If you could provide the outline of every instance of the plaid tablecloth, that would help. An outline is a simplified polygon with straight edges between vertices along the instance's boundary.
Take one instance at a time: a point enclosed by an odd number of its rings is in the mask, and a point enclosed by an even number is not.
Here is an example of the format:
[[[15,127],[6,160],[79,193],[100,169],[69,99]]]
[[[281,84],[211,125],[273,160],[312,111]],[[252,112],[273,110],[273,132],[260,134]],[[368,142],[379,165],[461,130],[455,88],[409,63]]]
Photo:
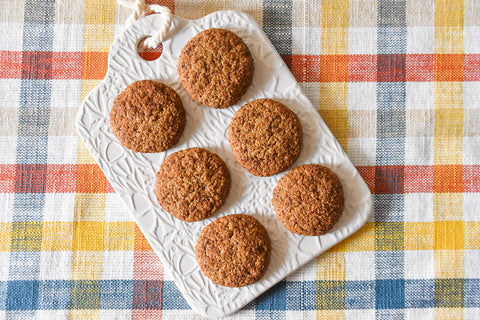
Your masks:
[[[374,196],[374,215],[360,231],[287,278],[235,315],[231,319],[480,319],[480,2],[473,0],[411,0],[231,1],[170,0],[161,2],[182,17],[193,19],[221,9],[235,9],[249,13],[258,21],[368,184]],[[0,0],[0,319],[63,319],[67,318],[110,319],[197,319],[160,263],[129,214],[76,134],[75,117],[81,101],[104,77],[109,47],[123,29],[128,10],[117,6],[113,0]]]

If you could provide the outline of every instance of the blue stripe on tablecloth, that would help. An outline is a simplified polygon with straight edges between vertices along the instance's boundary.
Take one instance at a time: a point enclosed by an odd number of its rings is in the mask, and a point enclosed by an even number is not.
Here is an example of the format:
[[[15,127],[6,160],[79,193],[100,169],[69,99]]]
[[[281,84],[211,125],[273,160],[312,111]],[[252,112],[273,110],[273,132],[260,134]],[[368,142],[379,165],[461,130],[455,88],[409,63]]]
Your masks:
[[[67,280],[53,280],[49,281],[40,281],[39,289],[38,310],[64,310],[69,308],[71,299],[70,300],[71,281]]]
[[[163,307],[165,310],[186,309],[190,309],[190,307],[186,301],[184,300],[183,296],[178,289],[174,282],[170,281],[165,281],[163,287],[164,291],[169,294],[163,295]]]
[[[434,308],[434,300],[435,284],[434,279],[426,279],[424,280],[421,279],[413,281],[405,280],[405,308]]]
[[[375,281],[346,281],[345,288],[345,309],[375,309]]]
[[[314,281],[291,281],[286,283],[286,310],[315,310],[316,306],[316,285]]]
[[[287,307],[286,282],[287,281],[283,280],[270,289],[270,290],[257,298],[255,302],[256,306],[256,310],[286,310]]]
[[[136,280],[36,280],[29,281],[19,280],[17,281],[0,282],[0,294],[4,294],[7,286],[15,290],[17,294],[7,301],[6,305],[0,305],[0,309],[9,311],[22,310],[105,309],[128,309],[183,310],[191,309],[172,281]],[[465,308],[480,308],[479,292],[480,284],[480,279],[421,279],[404,280],[400,279],[385,279],[383,280],[353,281],[344,281],[345,304],[325,303],[319,305],[323,310],[362,309],[394,310],[400,308],[409,308],[458,307],[461,300],[456,299],[461,296],[459,283],[465,284]],[[316,290],[324,285],[326,281],[301,281],[287,282],[283,281],[270,291],[245,308],[250,309],[257,305],[257,311],[264,315],[268,310],[279,311],[291,311],[314,310],[318,309],[319,303],[316,299],[317,294]],[[139,305],[134,305],[133,291],[135,286],[149,288],[150,294],[163,285],[168,294],[163,296],[163,303],[159,304]],[[443,288],[441,297],[435,293],[435,283]],[[385,293],[385,299],[376,300],[375,292],[381,292]],[[328,287],[335,288],[341,281],[332,281]],[[404,286],[405,290],[398,290],[395,286]],[[304,296],[311,300],[302,300]],[[399,291],[405,295],[397,295]]]
[[[6,310],[38,310],[38,305],[39,281],[31,280],[33,281],[21,280],[16,281],[8,281],[8,297],[6,305]]]
[[[101,309],[128,309],[132,308],[133,300],[133,292],[134,282],[127,280],[102,280],[101,301]],[[123,298],[118,299],[119,295]]]
[[[16,178],[12,230],[12,244],[10,256],[9,279],[26,279],[22,281],[8,281],[6,300],[6,310],[34,310],[38,308],[39,284],[36,280],[39,274],[40,256],[42,231],[41,226],[44,198],[46,171],[50,98],[51,94],[51,80],[45,79],[51,76],[51,55],[46,55],[41,51],[52,51],[53,43],[55,4],[55,0],[26,0],[24,7],[24,18],[23,51],[39,53],[24,54],[22,60],[22,77],[20,91],[20,102],[16,164],[35,164],[28,171],[17,166]],[[40,58],[44,76],[42,80],[33,80],[29,79],[35,71]],[[39,222],[26,224],[28,222]]]
[[[178,290],[175,284],[161,281],[135,281],[133,287],[133,296],[132,309],[181,309],[185,302],[186,303],[181,294]],[[170,294],[168,296],[172,298],[171,304],[164,304],[164,300],[163,294],[164,290]]]
[[[263,0],[263,29],[279,54],[284,55],[292,55],[292,10],[293,8],[292,1],[283,0],[279,1],[275,0]]]
[[[406,117],[405,113],[406,89],[405,85],[406,23],[406,0],[378,0],[378,26],[377,37],[378,41],[377,72],[377,127],[376,134],[377,140],[376,165],[381,166],[388,166],[403,165],[405,160],[405,135]],[[401,194],[396,197],[382,195],[374,197],[375,215],[375,222],[382,224],[377,224],[375,230],[375,299],[376,317],[380,319],[402,316],[405,305],[405,282],[402,278],[404,274],[403,231],[403,216],[404,198]],[[392,168],[393,176],[386,172],[376,175],[376,185],[386,185],[395,184],[394,188],[402,194],[404,187],[403,179],[392,179],[392,177],[404,177],[402,168]],[[393,240],[387,242],[383,241],[386,237]]]
[[[467,308],[480,308],[480,279],[476,278],[478,279],[465,279],[464,282],[464,306]]]
[[[404,202],[403,200],[404,194],[375,194],[375,218],[382,222],[403,222]]]

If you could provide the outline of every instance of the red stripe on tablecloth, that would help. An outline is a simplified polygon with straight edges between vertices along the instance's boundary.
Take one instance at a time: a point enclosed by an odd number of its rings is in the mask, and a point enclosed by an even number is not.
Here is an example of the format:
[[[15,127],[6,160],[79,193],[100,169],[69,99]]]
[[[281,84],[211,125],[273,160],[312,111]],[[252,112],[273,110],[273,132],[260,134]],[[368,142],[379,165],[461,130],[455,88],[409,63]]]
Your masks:
[[[403,193],[451,193],[474,192],[480,192],[480,165],[460,165],[410,166],[359,166],[357,169],[366,182],[372,193],[376,194],[397,193],[403,189]],[[403,179],[397,174],[403,171]],[[434,180],[434,176],[440,178]]]
[[[388,82],[415,81],[422,82],[437,81],[441,82],[450,81],[480,81],[480,54],[394,54],[390,55],[290,55],[291,69],[298,82],[369,82],[373,81]],[[378,65],[382,66],[382,73],[378,74]],[[404,63],[406,67],[403,74]]]
[[[49,193],[113,193],[114,190],[100,169],[97,164],[2,164],[0,167],[0,193],[40,193],[44,192]],[[45,186],[39,185],[38,181],[42,181],[41,177],[45,176]]]
[[[108,52],[55,52],[33,51],[16,52],[12,51],[0,51],[0,78],[9,79],[36,79],[40,80],[45,79],[103,79],[107,69],[107,64]]]
[[[0,51],[0,78],[15,79],[20,79],[22,72],[22,52],[8,51]]]
[[[410,166],[359,166],[357,169],[368,185],[372,193],[377,194],[402,193],[431,193],[480,192],[480,165],[460,165]],[[50,164],[46,165],[30,164],[1,164],[0,169],[0,193],[14,193],[16,189],[26,193],[44,192],[51,193],[113,193],[114,189],[106,179],[97,164]],[[47,174],[45,188],[36,185],[39,176]],[[16,177],[22,177],[22,181],[17,181]],[[434,176],[439,177],[434,181]]]
[[[424,54],[384,55],[353,55],[282,55],[283,59],[299,82],[337,82],[412,81],[424,82],[435,81],[480,81],[480,54]],[[54,79],[103,79],[107,69],[108,52],[32,52],[0,51],[0,78],[20,79],[23,72],[24,78],[35,79],[46,79],[50,77]],[[404,75],[399,73],[396,62],[401,61],[399,65],[403,65],[403,59],[406,66]],[[44,69],[39,61],[51,62],[51,71],[46,65]],[[378,75],[377,68],[378,63],[382,64],[382,74]],[[26,55],[26,59],[21,58]]]

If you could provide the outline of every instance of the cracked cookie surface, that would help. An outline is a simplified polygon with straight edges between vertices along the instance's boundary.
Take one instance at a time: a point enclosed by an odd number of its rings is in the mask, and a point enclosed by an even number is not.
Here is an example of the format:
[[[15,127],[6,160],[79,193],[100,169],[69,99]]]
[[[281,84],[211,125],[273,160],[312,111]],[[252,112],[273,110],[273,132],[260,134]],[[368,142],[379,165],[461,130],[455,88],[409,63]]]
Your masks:
[[[321,235],[326,233],[337,223],[344,209],[344,195],[342,185],[336,174],[324,166],[313,164],[308,164],[297,167],[280,179],[277,185],[274,189],[272,203],[275,211],[279,219],[286,228],[292,232],[302,235],[313,236]]]
[[[232,287],[242,287],[253,283],[257,281],[263,276],[267,269],[270,259],[271,246],[268,234],[263,225],[255,218],[251,216],[243,214],[234,214],[217,219],[202,230],[196,245],[196,257],[202,271],[214,282],[223,286]]]
[[[252,82],[254,67],[252,56],[247,46],[239,36],[229,30],[212,28],[201,32],[189,41],[182,50],[179,59],[177,69],[181,83],[192,98],[196,101],[210,107],[217,108],[226,108],[234,104],[246,91]]]
[[[257,176],[270,176],[284,171],[294,163],[298,158],[301,151],[303,140],[303,133],[299,119],[295,113],[283,104],[274,100],[268,99],[259,99],[248,103],[236,112],[230,123],[228,137],[234,155],[238,162],[247,170],[251,173]]]
[[[124,146],[136,152],[151,153],[164,151],[170,148],[177,143],[181,136],[185,127],[186,117],[182,102],[175,90],[163,83],[149,80],[141,80],[130,84],[115,100],[110,115],[110,122],[113,133]]]
[[[163,162],[156,177],[155,194],[160,205],[168,212],[181,220],[189,222],[202,220],[210,216],[221,207],[228,195],[230,188],[231,180],[229,171],[225,163],[218,155],[203,148],[189,148],[191,149],[182,150],[172,154]]]

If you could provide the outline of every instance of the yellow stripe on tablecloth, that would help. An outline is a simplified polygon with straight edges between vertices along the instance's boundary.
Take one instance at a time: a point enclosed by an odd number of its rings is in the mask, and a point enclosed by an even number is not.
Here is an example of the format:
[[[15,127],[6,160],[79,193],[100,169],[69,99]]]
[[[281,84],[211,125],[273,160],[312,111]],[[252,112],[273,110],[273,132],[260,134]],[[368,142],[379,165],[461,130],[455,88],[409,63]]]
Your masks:
[[[320,82],[320,109],[319,111],[321,116],[345,151],[347,150],[349,128],[348,127],[348,82]]]
[[[480,250],[480,237],[477,236],[480,234],[480,222],[472,221],[467,221],[440,220],[431,222],[403,222],[404,233],[403,248],[405,250],[467,250]],[[381,223],[366,223],[360,230],[339,244],[328,250],[334,252],[351,252],[374,251],[375,234],[374,231],[375,225],[380,229],[385,229]],[[391,245],[386,245],[375,249],[386,251],[393,249]],[[391,239],[392,244],[396,242],[396,239]]]
[[[98,1],[100,0],[85,0],[84,31],[84,51],[108,52],[109,51],[114,39],[115,17],[116,1],[106,0]]]
[[[464,222],[464,245],[466,250],[480,250],[480,222]]]
[[[135,246],[135,231],[136,224],[132,221],[123,221],[119,222],[112,222],[106,223],[105,228],[105,234],[104,249],[111,251],[133,251]]]
[[[464,248],[464,221],[434,221],[435,228],[434,245],[435,250],[457,250],[462,251]]]
[[[317,263],[316,278],[320,280],[338,280],[345,281],[345,256],[344,252],[330,250],[325,252],[318,257],[316,261]]]
[[[77,319],[100,319],[101,315],[101,309],[96,310],[90,309],[69,309],[69,314],[68,319],[72,319],[70,320]]]
[[[345,310],[318,310],[316,311],[317,319],[320,319],[339,320],[342,320],[346,318],[345,314]]]
[[[462,319],[464,316],[464,311],[466,311],[462,308],[435,308],[435,315],[436,319],[446,320],[448,319],[455,320]]]
[[[71,222],[62,222],[57,221],[53,222],[43,222],[42,239],[42,251],[71,251],[73,248],[73,238],[74,224]]]
[[[433,250],[434,246],[434,223],[430,222],[405,222],[404,225],[404,250]]]
[[[434,165],[455,164],[463,164],[463,127],[464,121],[463,98],[463,86],[462,82],[435,82],[434,88],[435,116]]]
[[[105,216],[105,212],[106,193],[79,193],[77,192],[75,200],[74,215],[74,221],[103,221]]]
[[[181,0],[175,0],[175,14],[187,19],[198,19],[213,12],[221,10],[236,10],[250,14],[259,24],[262,24],[263,16],[263,0],[246,0],[242,1],[228,0],[221,1],[213,0],[203,1]]]
[[[328,55],[336,56],[333,59],[340,59],[341,55],[348,55],[349,51],[349,34],[350,12],[350,5],[349,0],[328,0],[322,1],[321,12],[321,51],[323,59],[327,59]],[[334,135],[345,150],[347,150],[348,140],[348,82],[328,83],[324,82],[320,83],[320,114]],[[323,64],[320,60],[321,69],[320,72],[326,74],[332,71],[324,69],[327,63]],[[341,72],[341,70],[333,70],[336,72]]]
[[[0,252],[3,252],[10,251],[11,243],[12,243],[11,238],[12,224],[10,223],[0,223]]]
[[[363,227],[351,236],[337,245],[330,249],[331,251],[348,252],[375,251],[375,223],[367,222]]]
[[[347,150],[348,140],[348,81],[348,70],[342,69],[341,61],[348,53],[348,46],[350,15],[350,5],[349,0],[323,0],[321,4],[321,39],[320,84],[320,103],[319,110],[320,114],[334,135],[345,150]],[[317,285],[316,308],[316,319],[323,319],[327,317],[331,319],[343,319],[345,315],[345,252],[335,248],[320,256],[317,260],[317,277],[319,281]],[[344,82],[324,82],[329,77],[324,77],[333,71]],[[329,70],[332,66],[336,70]]]
[[[464,15],[464,0],[436,0],[435,5],[435,53],[463,53],[463,37]]]
[[[435,275],[437,279],[460,279],[464,278],[464,250],[435,250]]]
[[[81,193],[77,193],[75,197],[75,203],[73,231],[72,280],[102,280],[102,269],[105,246],[106,223],[104,222],[105,216],[105,194],[99,194],[93,195]],[[115,10],[116,2],[107,0],[86,0],[85,3],[83,52],[108,52],[114,40],[115,16]],[[98,84],[101,80],[85,80],[93,76],[88,73],[96,71],[92,67],[97,62],[89,60],[83,62],[81,96],[83,100],[93,87]],[[78,155],[78,163],[83,164],[95,162],[83,143],[79,140]],[[100,318],[100,311],[96,310],[86,315],[79,315],[78,311],[71,309],[68,318],[75,318],[81,316],[87,316],[91,318]],[[72,289],[71,298],[75,299],[75,293]],[[98,61],[98,65],[103,65],[106,61]],[[93,56],[101,59],[104,55],[94,55]]]
[[[463,163],[463,130],[464,122],[463,99],[463,57],[464,43],[463,34],[464,12],[464,0],[435,0],[435,76],[434,93],[435,115],[434,150],[434,231],[434,249],[435,275],[437,279],[454,278],[464,278],[464,229],[463,214],[462,179],[460,167]],[[461,320],[464,316],[464,309],[452,309],[447,312],[443,309],[435,309],[435,319],[444,319],[446,316]],[[459,194],[445,193],[444,187],[448,181],[452,181]],[[441,295],[441,287],[437,287],[434,292]],[[453,69],[449,69],[451,65],[456,67]]]
[[[441,221],[457,221],[463,219],[463,193],[434,193],[434,215],[436,220]],[[444,179],[450,179],[448,177]]]
[[[104,251],[105,229],[105,222],[101,221],[75,221],[74,224],[74,228],[73,251]]]
[[[24,226],[21,234],[17,232],[13,237],[22,241],[25,248],[40,246],[42,251],[63,251],[67,250],[86,251],[116,251],[120,250],[129,251],[137,250],[144,251],[151,248],[141,247],[135,248],[135,240],[136,224],[131,221],[110,222],[94,221],[85,221],[65,222],[58,221],[54,222],[22,222]],[[404,234],[404,250],[480,250],[480,221],[439,221],[429,222],[403,222]],[[355,252],[374,251],[375,223],[367,223],[356,233],[344,241],[329,250],[319,258],[317,271],[317,275],[325,275],[325,279],[332,280],[340,280],[344,275],[343,266],[332,266],[341,264],[345,252]],[[0,223],[0,251],[11,251],[11,231],[12,223]],[[389,251],[397,241],[394,237],[382,247],[377,246],[377,250]],[[41,244],[36,242],[35,233],[39,232],[42,228],[42,235]],[[378,229],[386,229],[382,224],[376,223]],[[465,237],[456,237],[460,234]]]
[[[135,223],[131,221],[110,222],[96,221],[47,221],[43,222],[30,222],[0,223],[0,252],[11,251],[12,238],[16,250],[40,251],[67,251],[71,250],[78,251],[133,251],[135,246]],[[16,232],[12,234],[12,224],[21,224],[22,228],[16,228]],[[42,234],[41,238],[37,237],[36,234]]]

